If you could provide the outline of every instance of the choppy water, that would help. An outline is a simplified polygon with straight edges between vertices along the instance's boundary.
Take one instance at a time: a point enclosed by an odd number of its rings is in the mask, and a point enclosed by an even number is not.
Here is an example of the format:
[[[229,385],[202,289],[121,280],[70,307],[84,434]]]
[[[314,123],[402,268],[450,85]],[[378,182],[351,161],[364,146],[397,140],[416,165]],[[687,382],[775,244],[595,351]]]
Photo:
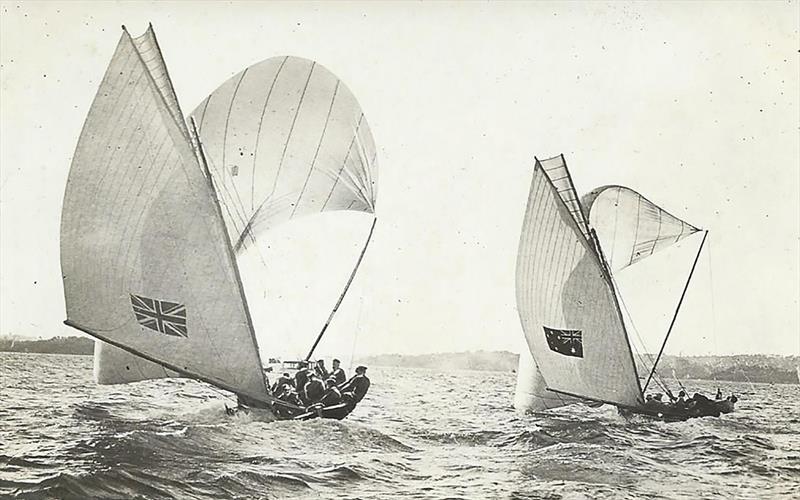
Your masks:
[[[372,391],[346,421],[266,422],[253,415],[233,418],[224,415],[224,397],[206,385],[187,380],[157,381],[125,386],[98,387],[91,382],[91,357],[0,353],[0,496],[28,498],[464,498],[800,498],[800,385],[751,385],[734,387],[742,395],[735,414],[668,424],[641,419],[626,422],[611,406],[595,409],[577,406],[557,415],[517,415],[511,408],[513,373],[447,372],[371,368]],[[714,390],[707,381],[689,385],[689,389]]]

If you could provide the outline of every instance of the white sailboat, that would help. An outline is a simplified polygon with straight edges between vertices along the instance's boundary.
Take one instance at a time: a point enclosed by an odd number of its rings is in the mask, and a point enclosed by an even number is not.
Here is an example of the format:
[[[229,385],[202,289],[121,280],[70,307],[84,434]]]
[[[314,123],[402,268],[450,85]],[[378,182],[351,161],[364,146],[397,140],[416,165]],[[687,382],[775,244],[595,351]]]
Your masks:
[[[370,231],[346,286],[317,339],[324,333],[355,275],[374,232],[377,176],[376,150],[368,124],[354,96],[336,76],[316,62],[296,57],[276,57],[252,65],[224,83],[196,108],[187,127],[151,25],[141,37],[131,37],[125,28],[88,115],[73,158],[64,198],[61,233],[61,259],[68,324],[98,339],[95,354],[95,375],[99,383],[123,383],[168,376],[184,376],[204,381],[267,406],[278,404],[266,387],[258,346],[238,266],[238,256],[264,232],[294,218],[330,211],[347,210],[374,214]]]
[[[520,242],[517,264],[517,306],[529,351],[521,354],[515,401],[517,409],[540,411],[582,401],[612,404],[620,408],[651,415],[664,414],[664,409],[653,411],[645,405],[643,394],[652,379],[683,299],[683,294],[661,348],[643,387],[640,381],[626,327],[619,304],[613,273],[700,231],[695,227],[668,213],[634,191],[621,186],[606,186],[596,189],[581,199],[577,195],[563,155],[536,162]],[[704,230],[702,240],[684,288],[685,295],[707,234]]]

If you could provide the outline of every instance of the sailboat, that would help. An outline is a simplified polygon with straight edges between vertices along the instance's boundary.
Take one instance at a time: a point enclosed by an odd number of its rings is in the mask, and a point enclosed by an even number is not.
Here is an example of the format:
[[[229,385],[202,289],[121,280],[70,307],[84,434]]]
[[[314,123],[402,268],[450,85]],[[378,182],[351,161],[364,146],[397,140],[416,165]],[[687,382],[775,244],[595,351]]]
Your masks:
[[[95,377],[99,383],[124,383],[176,375],[202,381],[273,410],[277,415],[292,415],[305,409],[278,400],[269,393],[238,261],[245,250],[257,246],[259,236],[278,225],[300,217],[332,211],[356,211],[372,215],[372,225],[348,281],[314,343],[318,344],[352,283],[374,232],[377,178],[376,149],[369,126],[353,93],[332,73],[315,61],[289,56],[271,58],[246,68],[214,90],[185,120],[151,24],[142,36],[132,37],[125,27],[86,119],[71,165],[64,197],[61,226],[61,261],[68,325],[96,338]]]
[[[540,411],[580,402],[612,404],[624,412],[642,414],[669,420],[678,420],[696,416],[717,415],[722,411],[713,401],[697,403],[692,410],[645,400],[644,393],[651,382],[660,383],[656,370],[686,293],[708,233],[702,230],[703,236],[670,326],[644,385],[640,381],[632,347],[620,307],[620,292],[613,277],[614,273],[701,231],[657,206],[639,193],[622,186],[602,186],[579,199],[563,154],[546,160],[536,160],[519,245],[516,276],[516,291],[518,311],[529,351],[521,353],[515,400],[517,409]],[[725,409],[733,410],[730,401]]]

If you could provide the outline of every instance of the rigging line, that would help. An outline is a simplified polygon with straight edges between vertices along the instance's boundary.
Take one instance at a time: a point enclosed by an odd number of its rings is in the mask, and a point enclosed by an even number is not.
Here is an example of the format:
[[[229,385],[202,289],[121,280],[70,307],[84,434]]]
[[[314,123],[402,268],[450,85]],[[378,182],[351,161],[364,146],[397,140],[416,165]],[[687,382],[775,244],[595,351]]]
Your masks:
[[[640,333],[633,320],[633,317],[621,293],[619,293],[619,300],[628,318],[636,336],[637,341],[638,340],[644,351],[644,355],[648,358],[652,368],[653,360],[654,362],[652,355],[646,351],[646,345]],[[614,276],[612,274],[612,281],[616,289],[619,290],[620,288]],[[636,352],[640,360],[646,365],[642,357],[642,353]]]
[[[257,247],[255,236],[249,229],[244,212],[244,205],[236,192],[239,203],[237,206],[237,200],[230,193],[225,182],[217,182],[216,176],[224,176],[224,172],[221,172],[216,166],[212,159],[208,159],[208,163],[213,170],[212,175],[212,181],[217,188],[221,188],[223,192],[226,196],[221,200],[221,204],[229,215],[233,225],[233,229],[240,233],[239,239],[240,241],[248,235],[253,242],[253,246]],[[259,250],[259,258],[266,266],[264,257]],[[243,228],[240,232],[237,226],[237,221]],[[236,249],[238,252],[238,241]],[[235,191],[235,184],[232,185]]]
[[[654,365],[645,385],[645,389],[653,376],[656,370],[657,364],[662,355],[669,337],[676,321],[682,303],[687,291],[705,242],[708,235],[707,229],[704,233],[703,238],[699,247],[685,285],[674,314],[666,335],[655,361]]]
[[[640,333],[633,320],[633,317],[621,293],[617,293],[619,301],[630,322],[637,340],[643,349],[643,353],[638,351],[635,353],[646,369],[648,364],[642,355],[646,356],[650,363],[650,368],[655,365],[652,355],[647,350],[646,345]],[[655,382],[660,388],[666,392],[669,392],[664,381],[660,375],[656,374]],[[610,274],[613,286],[618,290],[620,289],[619,285],[614,276]]]
[[[240,196],[235,198],[228,189],[227,184],[224,180],[225,174],[224,168],[218,168],[213,158],[207,158],[207,161],[210,167],[212,175],[212,179],[221,192],[222,191],[225,197],[222,201],[231,217],[237,217],[243,226],[246,219],[244,212],[244,208]],[[231,213],[231,208],[237,213]],[[236,223],[236,218],[231,221]],[[237,206],[237,199],[238,198],[239,203]]]
[[[342,302],[353,281],[357,271],[359,268],[372,237],[377,221],[377,217],[374,217],[368,236],[360,254],[345,286],[334,307],[311,348],[305,358],[305,362],[309,360],[331,322],[334,316]]]

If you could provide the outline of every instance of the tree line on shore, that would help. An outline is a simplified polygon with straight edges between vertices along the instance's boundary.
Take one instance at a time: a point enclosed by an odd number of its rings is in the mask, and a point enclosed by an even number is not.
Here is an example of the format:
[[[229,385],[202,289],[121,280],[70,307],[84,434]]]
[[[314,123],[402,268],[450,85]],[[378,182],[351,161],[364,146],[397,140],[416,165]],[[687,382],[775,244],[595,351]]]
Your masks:
[[[795,384],[799,383],[797,369],[800,364],[800,356],[762,355],[696,356],[667,356],[662,357],[657,372],[667,379],[674,377],[683,380],[689,379],[763,383],[776,383]],[[442,370],[470,370],[513,371],[517,369],[519,355],[506,351],[476,351],[470,352],[414,355],[386,354],[364,357],[359,360],[364,364],[378,366],[424,368]],[[637,364],[638,373],[645,375],[649,373],[651,362]]]

